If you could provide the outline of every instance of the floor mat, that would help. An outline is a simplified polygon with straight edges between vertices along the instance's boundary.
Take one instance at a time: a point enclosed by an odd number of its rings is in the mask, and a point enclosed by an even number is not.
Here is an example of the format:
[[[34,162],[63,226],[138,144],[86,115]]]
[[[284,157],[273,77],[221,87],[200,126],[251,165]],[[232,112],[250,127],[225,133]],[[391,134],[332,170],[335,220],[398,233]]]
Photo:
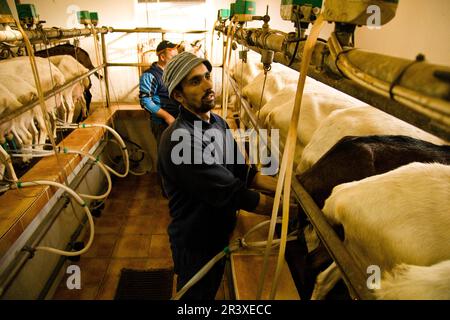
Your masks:
[[[168,300],[172,297],[173,279],[174,274],[172,269],[144,270],[122,269],[120,278],[115,296],[115,300]]]

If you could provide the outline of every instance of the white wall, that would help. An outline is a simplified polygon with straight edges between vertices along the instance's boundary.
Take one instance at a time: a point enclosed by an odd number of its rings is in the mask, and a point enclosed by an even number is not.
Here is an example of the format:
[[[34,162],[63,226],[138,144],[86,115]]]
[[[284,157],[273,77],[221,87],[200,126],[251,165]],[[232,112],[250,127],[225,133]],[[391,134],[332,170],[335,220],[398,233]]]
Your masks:
[[[53,27],[67,28],[80,27],[77,21],[76,12],[82,10],[95,11],[99,13],[100,21],[100,25],[104,25],[118,27],[126,27],[134,24],[134,0],[121,0],[119,1],[101,0],[23,0],[22,3],[27,3],[34,4],[41,19],[47,21],[46,26]],[[13,7],[14,0],[8,0],[8,4]]]
[[[414,59],[418,53],[423,53],[429,62],[449,66],[450,64],[450,1],[446,0],[400,0],[395,18],[379,30],[370,30],[365,27],[358,29],[356,35],[356,45],[358,47],[381,53],[410,59]]]

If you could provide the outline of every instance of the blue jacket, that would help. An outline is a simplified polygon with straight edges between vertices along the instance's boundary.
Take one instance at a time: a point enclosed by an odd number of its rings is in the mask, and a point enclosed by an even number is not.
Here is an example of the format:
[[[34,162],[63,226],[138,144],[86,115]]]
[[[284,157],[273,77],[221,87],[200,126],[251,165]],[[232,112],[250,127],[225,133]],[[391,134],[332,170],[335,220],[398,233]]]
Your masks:
[[[173,100],[169,98],[167,89],[164,85],[162,80],[163,70],[154,62],[149,69],[144,72],[140,78],[139,91],[140,105],[146,110],[150,112],[152,121],[159,124],[165,123],[163,119],[154,114],[159,111],[161,108],[168,112],[175,118],[178,116],[179,110],[179,106]]]

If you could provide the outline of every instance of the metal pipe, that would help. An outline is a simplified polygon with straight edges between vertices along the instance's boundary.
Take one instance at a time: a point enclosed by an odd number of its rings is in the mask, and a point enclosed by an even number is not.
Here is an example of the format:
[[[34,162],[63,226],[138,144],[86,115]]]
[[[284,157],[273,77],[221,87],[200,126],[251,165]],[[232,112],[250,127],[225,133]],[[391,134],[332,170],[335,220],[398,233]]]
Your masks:
[[[106,66],[106,64],[103,64],[74,79],[68,82],[63,85],[53,89],[45,93],[44,98],[46,100],[61,92],[65,90],[76,83],[91,75]],[[33,108],[39,104],[39,99],[37,98],[29,103],[19,108],[14,110],[10,113],[6,112],[5,113],[0,120],[0,124],[4,123],[13,119],[23,113]]]
[[[406,72],[399,83],[391,89],[392,83],[398,75],[411,61],[377,54],[354,49],[346,53],[340,44],[336,34],[333,34],[327,43],[318,42],[314,51],[312,61],[307,75],[344,92],[349,93],[353,96],[367,103],[411,124],[446,140],[450,142],[450,104],[448,94],[450,88],[449,84],[434,77],[435,70],[450,72],[450,68],[423,63],[411,67],[411,72]],[[235,40],[252,50],[260,53],[264,48],[275,51],[275,61],[298,71],[305,41],[300,42],[296,56],[290,66],[290,57],[294,54],[295,43],[289,41],[289,36],[274,30],[267,32],[261,29],[247,29],[241,28],[235,32]],[[216,30],[223,32],[224,26],[217,26]],[[336,81],[336,75],[340,76],[340,81]],[[393,69],[398,72],[385,72]],[[374,66],[374,60],[379,61]],[[350,78],[345,80],[344,76]]]
[[[405,106],[397,101],[393,101],[388,97],[380,95],[374,95],[371,89],[357,85],[351,80],[344,78],[338,79],[329,77],[324,73],[311,66],[307,74],[316,80],[328,85],[367,103],[372,106],[377,108],[382,111],[424,130],[444,139],[448,141],[450,140],[449,131],[449,126],[442,126],[442,121],[437,122],[430,119],[426,113],[427,108],[422,112]],[[293,64],[294,69],[297,64]],[[275,61],[278,59],[275,56]]]
[[[145,28],[126,29],[114,28],[113,27],[111,32],[135,33],[163,33],[163,34],[168,33],[172,33],[187,34],[185,33],[192,34],[196,34],[205,33],[208,31],[204,30],[191,30],[187,31],[177,30],[170,30],[159,28],[147,28],[143,27]]]
[[[10,41],[15,41],[21,39],[22,39],[22,34],[17,30],[13,30],[8,26],[6,26],[5,29],[0,31],[0,40],[1,42]]]
[[[66,39],[70,38],[83,36],[87,36],[92,34],[91,29],[87,28],[81,29],[65,29],[46,28],[39,30],[24,30],[31,43],[35,43],[39,42],[46,41],[46,39]],[[4,28],[7,30],[0,31],[0,41],[19,41],[23,40],[23,36],[19,31],[13,30],[9,27]],[[95,28],[96,32],[102,34],[106,33],[111,32],[112,28],[108,27],[103,27],[99,28]]]
[[[108,71],[107,54],[106,47],[105,34],[101,34],[101,40],[102,52],[104,69],[104,76],[106,92],[106,106],[109,108],[111,105],[109,88],[109,78]]]
[[[391,85],[400,72],[410,65],[412,61],[376,54],[371,54],[372,58],[371,62],[364,64],[364,62],[367,58],[367,53],[359,50],[352,50],[345,53],[338,41],[336,34],[332,33],[330,40],[330,48],[333,56],[338,57],[336,62],[340,70],[348,77],[364,86],[374,87],[379,93],[390,98]],[[408,100],[415,101],[426,106],[434,111],[448,115],[450,115],[450,103],[444,100],[448,95],[449,87],[438,82],[434,84],[428,80],[433,77],[433,73],[438,67],[423,63],[420,72],[421,77],[414,78],[414,83],[417,89],[413,91],[404,86],[397,85],[393,87],[392,91],[393,97],[400,97]],[[427,86],[432,86],[431,88],[426,93]],[[350,61],[355,60],[356,64]],[[380,74],[385,80],[381,79]],[[381,68],[380,65],[383,61]]]
[[[350,56],[354,54],[358,55],[359,61],[365,59],[364,52],[359,51],[343,53],[344,52],[338,41],[336,34],[334,32],[330,38],[330,48],[333,55],[337,57],[336,62],[339,70],[346,76],[361,86],[374,92],[383,97],[390,98],[392,93],[393,100],[400,102],[405,110],[404,114],[412,111],[420,114],[430,122],[438,124],[438,127],[442,128],[444,132],[431,131],[428,126],[422,127],[419,122],[419,127],[427,131],[437,135],[450,142],[450,102],[443,100],[444,97],[434,97],[429,95],[425,95],[417,90],[413,91],[410,89],[397,85],[391,89],[391,84],[395,79],[389,79],[400,73],[410,62],[404,59],[390,58],[382,67],[391,70],[397,64],[399,71],[384,74],[388,81],[381,80],[379,77],[372,76],[368,71],[362,70],[350,62]],[[372,59],[381,56],[374,53]],[[398,117],[406,121],[403,114]],[[418,85],[417,88],[427,86],[425,82],[422,86]],[[417,125],[417,120],[412,122]],[[444,95],[448,93],[444,89]],[[391,67],[388,62],[391,62]]]

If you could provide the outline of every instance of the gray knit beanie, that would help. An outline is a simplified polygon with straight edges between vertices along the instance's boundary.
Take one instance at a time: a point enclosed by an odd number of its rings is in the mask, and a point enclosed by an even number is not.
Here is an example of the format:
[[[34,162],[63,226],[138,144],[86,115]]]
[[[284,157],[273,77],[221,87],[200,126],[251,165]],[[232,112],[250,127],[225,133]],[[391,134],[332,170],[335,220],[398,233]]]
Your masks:
[[[185,51],[177,55],[169,61],[167,65],[164,70],[163,77],[163,81],[164,85],[168,88],[169,97],[171,97],[172,93],[175,88],[191,71],[195,67],[202,63],[204,63],[210,73],[212,69],[211,63],[208,60],[200,58],[193,54]]]

